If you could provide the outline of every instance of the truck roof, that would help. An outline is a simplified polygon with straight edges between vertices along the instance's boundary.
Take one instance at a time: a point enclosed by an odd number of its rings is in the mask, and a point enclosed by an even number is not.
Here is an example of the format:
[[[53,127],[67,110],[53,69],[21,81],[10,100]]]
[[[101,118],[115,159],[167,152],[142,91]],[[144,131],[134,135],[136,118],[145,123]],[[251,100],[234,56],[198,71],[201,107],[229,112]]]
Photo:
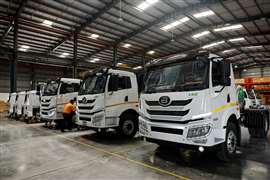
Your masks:
[[[118,68],[114,69],[110,68],[108,72],[111,73],[116,73],[117,74],[118,73],[125,74],[129,76],[136,76],[135,73],[127,70],[117,69]]]
[[[182,62],[190,61],[191,59],[198,60],[199,57],[216,58],[222,58],[218,56],[218,55],[210,53],[206,51],[200,52],[193,51],[187,54],[183,53],[176,54],[162,58],[152,60],[152,61],[146,64],[146,68],[147,66],[149,68],[163,65],[167,65]]]
[[[65,82],[78,83],[82,82],[81,81],[80,79],[66,78],[60,78],[60,81]]]

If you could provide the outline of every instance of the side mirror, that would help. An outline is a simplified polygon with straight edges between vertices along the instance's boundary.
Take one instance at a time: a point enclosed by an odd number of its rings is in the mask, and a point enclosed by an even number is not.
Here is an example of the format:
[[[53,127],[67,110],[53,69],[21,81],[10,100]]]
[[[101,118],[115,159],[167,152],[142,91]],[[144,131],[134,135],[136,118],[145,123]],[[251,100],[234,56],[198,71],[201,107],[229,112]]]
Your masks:
[[[108,89],[109,93],[111,90],[111,92],[119,90],[118,89],[118,75],[111,75],[110,78]]]
[[[36,95],[40,96],[40,94],[41,94],[39,90],[38,92],[37,90]]]
[[[231,70],[230,63],[228,62],[222,61],[221,64],[222,77],[221,82],[222,80],[222,85],[226,86],[230,86],[231,84],[231,80],[230,76],[231,74]]]

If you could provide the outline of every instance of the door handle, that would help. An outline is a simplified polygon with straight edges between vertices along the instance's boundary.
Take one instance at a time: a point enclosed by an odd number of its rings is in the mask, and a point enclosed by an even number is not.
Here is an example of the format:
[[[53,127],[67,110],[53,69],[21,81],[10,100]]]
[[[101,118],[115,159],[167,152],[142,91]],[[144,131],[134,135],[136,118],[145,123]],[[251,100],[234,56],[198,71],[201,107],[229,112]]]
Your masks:
[[[228,93],[227,98],[227,103],[231,102],[230,101],[230,95]]]
[[[128,96],[125,96],[125,102],[128,102]]]

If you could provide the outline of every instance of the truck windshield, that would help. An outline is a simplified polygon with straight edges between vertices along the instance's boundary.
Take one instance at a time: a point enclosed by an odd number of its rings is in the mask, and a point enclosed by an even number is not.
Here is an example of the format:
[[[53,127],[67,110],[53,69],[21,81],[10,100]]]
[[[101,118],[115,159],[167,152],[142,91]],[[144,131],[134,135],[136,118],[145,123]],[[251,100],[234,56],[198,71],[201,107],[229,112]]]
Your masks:
[[[107,76],[105,73],[97,73],[94,75],[92,75],[86,78],[82,84],[79,91],[79,95],[91,94],[95,94],[104,93],[105,89],[106,82]]]
[[[167,92],[182,91],[188,91],[201,90],[207,88],[209,83],[208,82],[209,78],[208,77],[209,61],[199,60],[201,61],[197,61],[183,62],[181,63],[150,70],[147,74],[145,84],[144,94],[145,93]]]
[[[59,86],[59,82],[54,81],[50,81],[50,82],[46,84],[44,91],[44,94],[42,95],[48,96],[57,95],[57,91]]]

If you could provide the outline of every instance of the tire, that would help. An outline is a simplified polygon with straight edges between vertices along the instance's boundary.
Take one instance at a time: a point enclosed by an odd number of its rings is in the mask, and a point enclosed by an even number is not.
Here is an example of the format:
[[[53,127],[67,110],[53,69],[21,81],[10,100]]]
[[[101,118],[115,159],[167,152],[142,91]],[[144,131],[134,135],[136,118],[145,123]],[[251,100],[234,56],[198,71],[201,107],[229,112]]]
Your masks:
[[[128,115],[121,116],[120,119],[119,127],[117,128],[117,132],[122,136],[126,138],[130,138],[134,137],[136,133],[138,130],[138,121],[137,116],[135,116],[131,114],[126,114]]]
[[[238,134],[236,125],[234,123],[228,122],[226,132],[226,138],[225,142],[220,145],[217,153],[218,159],[220,159],[222,161],[228,162],[232,160],[234,157],[236,152],[237,142],[237,141],[239,137],[236,135]]]
[[[256,138],[266,138],[269,130],[269,121],[268,117],[266,113],[265,112],[263,116],[264,116],[263,120],[264,118],[264,124],[263,122],[264,127],[262,128],[248,128],[249,133],[251,137]]]

